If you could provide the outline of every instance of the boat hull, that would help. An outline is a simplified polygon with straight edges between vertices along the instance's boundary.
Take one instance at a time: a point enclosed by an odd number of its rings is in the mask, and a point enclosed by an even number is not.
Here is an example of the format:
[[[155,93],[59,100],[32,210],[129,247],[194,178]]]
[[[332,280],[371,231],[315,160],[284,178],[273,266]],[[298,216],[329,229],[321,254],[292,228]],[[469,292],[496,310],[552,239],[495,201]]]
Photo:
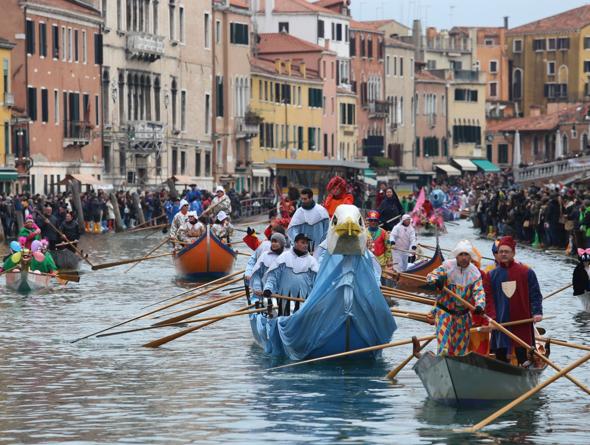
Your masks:
[[[577,296],[581,304],[584,311],[586,312],[590,312],[590,292],[584,292],[586,293]]]
[[[209,232],[207,233],[190,245],[185,247],[176,254],[175,261],[176,267],[180,278],[186,281],[195,282],[203,281],[220,278],[228,274],[232,270],[236,255],[234,251]]]
[[[8,272],[6,275],[6,287],[22,294],[28,294],[33,292],[37,292],[45,290],[49,288],[51,283],[52,278],[51,276],[32,273],[28,271],[22,271],[18,272]]]
[[[423,384],[430,398],[439,403],[452,406],[480,406],[503,400],[512,400],[534,387],[538,384],[543,368],[528,369],[514,366],[488,357],[473,353],[463,356],[452,357],[434,355],[431,351],[423,354],[413,368]]]
[[[432,258],[426,261],[415,263],[409,266],[405,273],[424,277],[424,278],[438,267],[442,265],[444,258],[438,246]],[[401,276],[396,283],[396,288],[402,290],[410,292],[433,292],[434,288],[419,281],[406,277]]]

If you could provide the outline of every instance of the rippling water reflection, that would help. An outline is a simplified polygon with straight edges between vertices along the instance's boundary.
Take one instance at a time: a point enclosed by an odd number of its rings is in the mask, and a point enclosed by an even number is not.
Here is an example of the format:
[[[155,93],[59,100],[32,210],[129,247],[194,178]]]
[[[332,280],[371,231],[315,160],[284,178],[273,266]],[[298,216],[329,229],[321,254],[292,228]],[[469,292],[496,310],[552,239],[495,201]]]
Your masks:
[[[253,343],[247,320],[232,317],[152,351],[139,346],[170,331],[149,331],[70,343],[73,338],[95,331],[140,313],[141,307],[184,290],[176,281],[169,257],[141,264],[125,275],[126,266],[83,274],[80,284],[57,289],[49,295],[25,297],[4,292],[0,305],[0,443],[94,442],[155,443],[452,443],[478,442],[482,443],[587,444],[590,399],[569,382],[562,379],[478,435],[469,437],[453,433],[452,429],[472,425],[494,410],[454,410],[428,402],[425,391],[410,366],[402,371],[394,385],[382,377],[410,353],[409,347],[385,350],[381,360],[374,362],[334,362],[270,372],[266,369],[283,362],[266,357]],[[556,317],[542,323],[554,337],[585,343],[590,332],[590,318],[568,291],[547,301],[545,313]],[[88,237],[83,242],[94,263],[139,256],[158,243],[158,235],[147,239],[137,234]],[[544,294],[569,282],[573,265],[560,257],[519,249],[517,257],[537,270]],[[395,338],[429,334],[431,328],[401,318]],[[464,221],[441,240],[444,247],[452,247],[457,240],[472,235]],[[553,346],[552,359],[564,366],[581,355],[576,351]],[[215,310],[223,313],[245,304],[241,300]],[[589,385],[588,367],[574,374]],[[490,242],[477,240],[476,245],[487,256]],[[401,302],[401,307],[424,311],[420,306]]]

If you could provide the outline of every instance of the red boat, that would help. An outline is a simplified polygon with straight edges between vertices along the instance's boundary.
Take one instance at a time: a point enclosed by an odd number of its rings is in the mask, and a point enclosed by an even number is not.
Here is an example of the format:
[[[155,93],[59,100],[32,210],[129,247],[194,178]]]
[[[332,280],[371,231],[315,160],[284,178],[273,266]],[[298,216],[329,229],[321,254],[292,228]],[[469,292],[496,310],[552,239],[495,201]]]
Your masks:
[[[193,282],[201,282],[220,278],[230,273],[237,254],[232,249],[208,230],[205,234],[199,238],[193,243],[185,247],[176,254],[175,259],[175,263],[181,279]]]

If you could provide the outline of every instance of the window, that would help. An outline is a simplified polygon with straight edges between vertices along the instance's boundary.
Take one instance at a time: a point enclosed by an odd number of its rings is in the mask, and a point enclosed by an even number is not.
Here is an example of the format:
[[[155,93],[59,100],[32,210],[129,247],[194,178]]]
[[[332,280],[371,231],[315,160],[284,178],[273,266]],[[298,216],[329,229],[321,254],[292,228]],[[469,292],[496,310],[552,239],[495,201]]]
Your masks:
[[[230,23],[230,42],[233,44],[238,44],[249,45],[249,28],[248,24],[236,23]]]
[[[211,94],[207,93],[205,95],[205,111],[204,115],[205,119],[205,124],[204,126],[205,130],[205,134],[209,134],[210,132],[211,109],[211,104],[210,95]]]
[[[313,88],[309,88],[308,93],[309,96],[308,101],[308,107],[322,108],[323,97],[322,93],[322,89]]]
[[[317,24],[318,26],[318,38],[324,38],[325,32],[325,24],[323,20],[319,19],[318,20]]]
[[[87,64],[87,33],[84,29],[82,32],[82,62],[85,64]]]
[[[211,48],[210,47],[210,29],[209,31],[210,23],[210,17],[209,13],[205,13],[204,16],[204,47],[207,49]]]
[[[169,36],[170,40],[174,41],[175,39],[175,6],[172,2],[170,5],[169,3]],[[205,14],[205,16],[208,20],[208,14]]]
[[[550,51],[555,51],[557,46],[557,43],[556,38],[548,38],[547,41],[547,50]]]
[[[26,24],[26,48],[27,54],[31,55],[35,54],[35,26],[33,21],[27,19]]]
[[[557,49],[560,50],[566,51],[569,50],[570,46],[570,39],[568,38],[558,38],[557,41]]]
[[[493,46],[495,44],[495,40],[491,38],[488,38],[484,39],[484,45],[487,46]]]
[[[336,25],[336,39],[337,41],[341,41],[343,40],[342,29],[342,23],[341,25],[340,23]]]
[[[184,43],[185,41],[185,26],[184,9],[181,5],[179,8],[179,36],[180,42]]]
[[[95,95],[95,124],[97,127],[100,123],[99,114],[99,96],[97,95]]]
[[[335,40],[336,31],[335,30],[335,24],[336,23],[332,22],[331,27],[331,40]]]
[[[350,57],[355,57],[356,55],[356,36],[355,34],[351,34],[350,37],[349,49],[349,53]]]
[[[522,40],[518,39],[513,41],[513,52],[516,53],[521,53],[522,51]]]
[[[41,90],[41,107],[42,109],[41,120],[44,124],[48,122],[48,93],[47,89],[43,88]]]
[[[367,56],[369,59],[373,58],[373,41],[371,37],[368,37],[366,41],[367,43]]]
[[[223,148],[222,141],[217,139],[216,144],[216,163],[218,167],[223,167],[224,163],[223,154]]]
[[[216,22],[215,36],[216,44],[220,44],[221,42],[221,33],[222,35],[221,28],[221,23],[218,19]]]
[[[555,61],[548,61],[547,64],[547,75],[555,75],[556,73],[556,65]]]
[[[399,60],[399,76],[402,77],[404,76],[404,61],[403,57],[400,57]]]
[[[506,144],[499,144],[498,147],[498,163],[501,164],[507,164],[508,162],[508,145]]]
[[[523,71],[520,69],[515,69],[513,74],[513,78],[512,95],[513,95],[512,100],[518,100],[522,99],[523,83]]]
[[[498,86],[497,82],[491,82],[489,85],[489,96],[492,97],[497,97],[497,86]]]
[[[224,101],[223,80],[223,76],[216,76],[216,117],[224,117]]]
[[[177,174],[178,154],[178,150],[176,147],[172,149],[172,174],[175,175]]]
[[[544,39],[534,39],[532,43],[533,45],[533,51],[544,51],[546,48],[546,40]]]
[[[584,60],[584,73],[590,73],[590,61],[586,60],[585,62]]]
[[[317,147],[316,142],[316,128],[310,127],[308,129],[308,151],[315,151]]]
[[[497,73],[498,69],[498,62],[495,60],[491,60],[489,64],[489,69],[490,73]]]
[[[96,33],[94,35],[94,63],[98,65],[102,65],[103,61],[103,45],[102,34]]]
[[[53,98],[54,104],[54,121],[55,125],[59,125],[59,117],[60,119],[59,110],[59,94],[58,90],[54,90]]]
[[[186,131],[186,118],[187,92],[183,90],[182,92],[181,90],[181,129],[182,131]]]
[[[73,38],[72,29],[70,28],[68,28],[68,58],[67,56],[68,61],[72,62],[73,60]]]
[[[590,49],[590,37],[584,37],[584,48],[585,50]]]
[[[197,151],[195,155],[195,175],[197,176],[201,176],[202,172],[202,165],[201,152],[199,151]]]
[[[206,152],[205,155],[205,176],[209,177],[210,175],[211,177],[211,154],[210,152]]]
[[[278,32],[281,33],[289,33],[289,22],[279,22],[278,27]]]
[[[27,92],[27,107],[28,115],[31,121],[37,121],[37,104],[36,99],[37,101],[36,93],[37,95],[37,89],[32,87],[28,87]]]
[[[457,88],[454,93],[454,97],[455,101],[477,102],[478,100],[478,91],[476,90],[463,89]]]
[[[415,155],[418,157],[420,157],[420,151],[421,153],[420,146],[420,138],[418,137],[416,137],[415,148]]]
[[[39,54],[42,58],[47,56],[47,28],[46,23],[39,23]]]
[[[91,112],[90,105],[90,98],[88,94],[83,94],[83,122],[89,124],[90,122],[90,116]]]
[[[78,62],[79,60],[79,32],[78,30],[74,30],[74,58],[75,62]]]
[[[385,67],[386,75],[389,76],[390,76],[390,55],[386,56],[386,60]]]
[[[56,25],[52,25],[52,57],[55,59],[59,59],[59,51],[60,47],[59,40],[59,27]]]
[[[186,153],[185,151],[181,151],[180,154],[180,174],[185,174],[186,172]]]
[[[545,83],[544,88],[544,97],[551,99],[560,99],[567,98],[568,94],[568,84],[550,83]]]
[[[465,143],[474,143],[478,145],[481,144],[481,126],[463,125],[453,125],[453,138],[454,144]]]
[[[66,55],[67,39],[67,32],[65,27],[62,27],[62,40],[61,38],[62,44],[62,61],[66,61],[67,53]]]

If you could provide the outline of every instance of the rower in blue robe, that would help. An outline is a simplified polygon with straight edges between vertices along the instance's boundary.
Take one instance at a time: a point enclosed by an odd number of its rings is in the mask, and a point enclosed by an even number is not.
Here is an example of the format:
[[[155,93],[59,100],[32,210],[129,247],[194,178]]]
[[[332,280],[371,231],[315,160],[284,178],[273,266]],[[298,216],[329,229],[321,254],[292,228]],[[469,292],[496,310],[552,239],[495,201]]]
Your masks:
[[[264,295],[268,300],[272,294],[276,294],[305,299],[312,290],[319,267],[317,260],[308,253],[308,239],[304,234],[300,234],[295,237],[294,244],[292,248],[282,253],[269,270],[267,274],[267,279],[264,288]],[[290,315],[291,302],[287,300],[279,300],[278,315]],[[299,308],[299,303],[296,303],[295,310]]]
[[[252,269],[250,283],[254,296],[251,301],[258,307],[263,294],[264,286],[267,280],[269,270],[276,262],[279,257],[283,252],[286,244],[286,239],[284,235],[280,233],[274,233],[271,237],[270,243],[271,245],[270,250],[266,251],[261,255]]]
[[[313,198],[313,193],[311,189],[307,188],[301,191],[300,199],[301,205],[294,214],[290,222],[287,232],[289,238],[294,239],[300,233],[305,234],[310,241],[310,251],[314,252],[315,249],[326,237],[329,225],[329,216],[327,211],[321,204],[316,204]]]

